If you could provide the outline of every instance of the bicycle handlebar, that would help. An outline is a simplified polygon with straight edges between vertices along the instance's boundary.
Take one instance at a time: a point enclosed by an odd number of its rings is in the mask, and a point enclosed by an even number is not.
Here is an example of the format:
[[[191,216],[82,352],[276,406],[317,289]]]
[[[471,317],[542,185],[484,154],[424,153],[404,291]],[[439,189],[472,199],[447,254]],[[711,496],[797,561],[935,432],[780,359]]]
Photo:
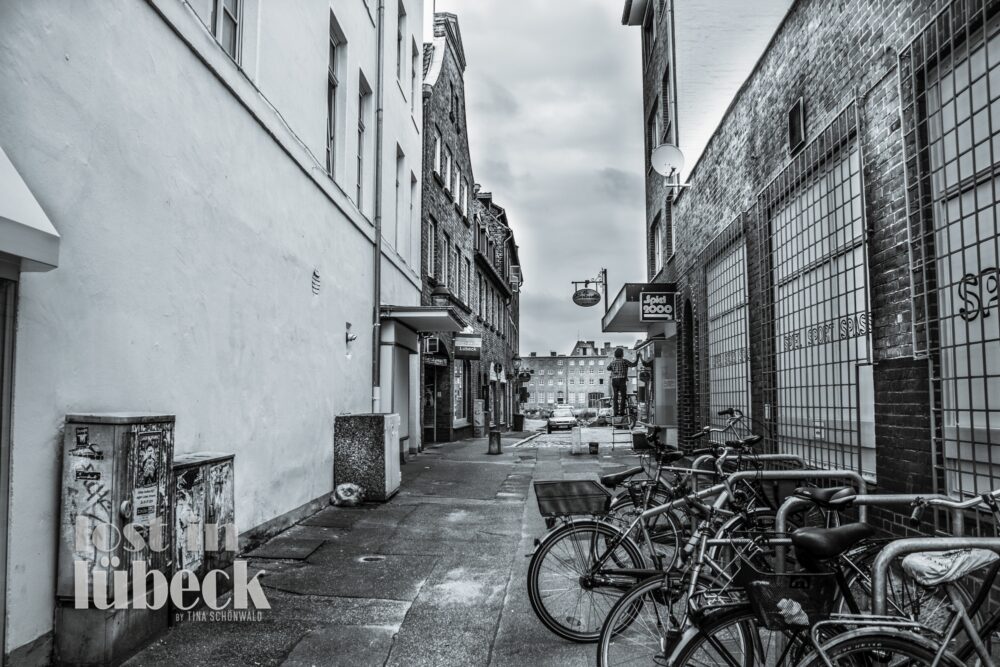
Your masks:
[[[914,510],[910,517],[913,519],[915,515],[918,519],[917,510],[922,510],[929,506],[939,506],[961,510],[974,508],[982,503],[988,506],[995,503],[996,499],[1000,497],[1000,488],[980,495],[965,501],[959,501],[940,498],[919,498],[914,501]]]
[[[729,408],[717,412],[718,417],[719,416],[730,416],[730,417],[734,416],[734,410],[733,408]]]

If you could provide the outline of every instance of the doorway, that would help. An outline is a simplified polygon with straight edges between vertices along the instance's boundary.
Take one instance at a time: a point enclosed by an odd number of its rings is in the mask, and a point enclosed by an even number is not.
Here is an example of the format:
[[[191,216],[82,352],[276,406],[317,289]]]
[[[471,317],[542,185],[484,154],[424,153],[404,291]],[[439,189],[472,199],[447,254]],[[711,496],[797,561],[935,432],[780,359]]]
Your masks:
[[[438,367],[433,365],[425,364],[424,369],[424,384],[422,390],[422,414],[423,438],[425,442],[437,442],[437,429],[436,424],[438,397]]]

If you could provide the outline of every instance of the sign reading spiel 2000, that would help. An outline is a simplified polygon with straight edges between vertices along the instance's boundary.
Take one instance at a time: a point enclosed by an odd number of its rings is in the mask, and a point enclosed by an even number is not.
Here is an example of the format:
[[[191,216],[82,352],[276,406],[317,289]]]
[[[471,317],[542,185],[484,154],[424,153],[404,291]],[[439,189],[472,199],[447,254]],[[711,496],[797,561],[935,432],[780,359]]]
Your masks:
[[[675,293],[662,291],[645,291],[640,293],[640,322],[664,322],[675,321]]]

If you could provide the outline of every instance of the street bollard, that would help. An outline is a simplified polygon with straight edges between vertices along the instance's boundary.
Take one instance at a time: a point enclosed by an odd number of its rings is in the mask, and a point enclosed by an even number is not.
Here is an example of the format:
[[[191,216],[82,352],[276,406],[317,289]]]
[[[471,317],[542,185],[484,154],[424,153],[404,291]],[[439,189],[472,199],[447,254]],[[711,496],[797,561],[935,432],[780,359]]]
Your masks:
[[[493,428],[489,432],[489,449],[487,453],[490,455],[498,455],[502,454],[501,447],[501,435],[500,431]]]

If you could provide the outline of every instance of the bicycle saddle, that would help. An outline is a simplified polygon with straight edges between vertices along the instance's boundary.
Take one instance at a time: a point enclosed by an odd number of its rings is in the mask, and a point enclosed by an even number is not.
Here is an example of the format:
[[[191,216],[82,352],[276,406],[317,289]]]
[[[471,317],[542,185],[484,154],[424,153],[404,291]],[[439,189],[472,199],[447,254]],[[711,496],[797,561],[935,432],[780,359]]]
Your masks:
[[[641,466],[627,469],[621,472],[604,475],[600,477],[601,484],[608,488],[615,488],[625,480],[639,473],[643,472],[643,468]]]
[[[731,447],[748,447],[759,443],[764,437],[755,434],[740,440],[731,440],[725,442],[726,446]]]
[[[865,523],[852,523],[832,528],[802,528],[791,534],[791,540],[796,552],[814,559],[824,560],[834,558],[848,550],[863,539],[872,536],[876,530]]]
[[[939,552],[919,552],[908,555],[902,561],[903,569],[920,584],[929,587],[958,580],[968,574],[992,563],[1000,557],[997,553],[984,549],[962,549]]]
[[[674,461],[678,461],[684,458],[684,453],[675,449],[665,449],[656,455],[660,462],[661,463],[673,463]]]
[[[855,488],[848,486],[839,486],[835,487],[824,488],[812,487],[797,487],[792,494],[796,497],[810,501],[826,509],[842,509],[849,505],[856,494]]]

